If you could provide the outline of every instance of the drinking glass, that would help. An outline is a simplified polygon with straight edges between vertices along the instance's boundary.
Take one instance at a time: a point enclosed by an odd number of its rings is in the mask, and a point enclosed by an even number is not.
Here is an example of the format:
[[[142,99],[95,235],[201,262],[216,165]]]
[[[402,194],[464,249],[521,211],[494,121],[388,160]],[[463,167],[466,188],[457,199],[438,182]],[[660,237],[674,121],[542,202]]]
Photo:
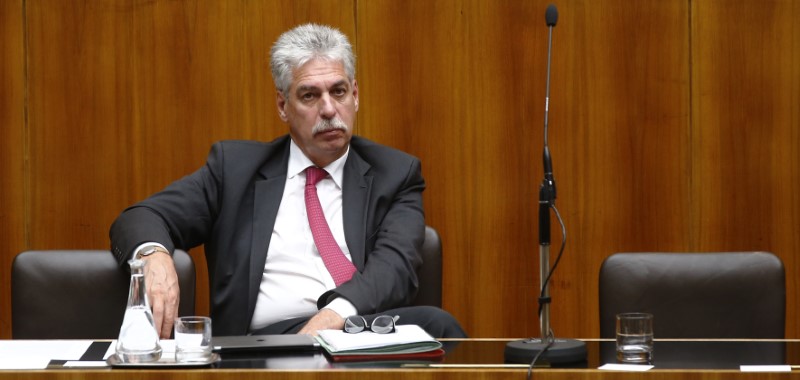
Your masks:
[[[616,316],[616,351],[618,361],[624,363],[650,363],[653,358],[653,315],[648,313],[621,313]]]
[[[176,318],[174,326],[175,346],[175,356],[176,362],[183,363],[202,362],[208,361],[212,353],[212,323],[210,317],[196,316],[186,316]]]

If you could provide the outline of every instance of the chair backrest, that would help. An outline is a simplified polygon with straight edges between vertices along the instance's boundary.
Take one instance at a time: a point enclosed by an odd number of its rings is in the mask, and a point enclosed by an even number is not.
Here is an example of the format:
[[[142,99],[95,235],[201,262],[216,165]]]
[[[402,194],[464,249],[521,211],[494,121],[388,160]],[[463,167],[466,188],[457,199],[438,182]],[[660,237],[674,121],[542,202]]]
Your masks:
[[[423,261],[423,265],[418,273],[419,283],[419,291],[412,305],[420,306],[424,305],[441,307],[442,301],[442,247],[440,238],[436,230],[429,226],[426,226],[425,233],[425,239],[421,251]]]
[[[108,250],[42,250],[21,252],[14,260],[12,267],[12,339],[117,339],[127,304],[130,279],[130,274],[118,265],[116,260]],[[180,294],[179,315],[193,315],[195,306],[195,268],[191,257],[184,251],[176,250],[173,256],[179,278]]]
[[[759,252],[726,253],[619,253],[606,258],[601,267],[599,280],[600,322],[601,338],[611,338],[615,336],[615,315],[622,312],[648,312],[654,314],[654,337],[659,338],[740,338],[783,339],[785,324],[785,273],[783,263],[773,253]]]

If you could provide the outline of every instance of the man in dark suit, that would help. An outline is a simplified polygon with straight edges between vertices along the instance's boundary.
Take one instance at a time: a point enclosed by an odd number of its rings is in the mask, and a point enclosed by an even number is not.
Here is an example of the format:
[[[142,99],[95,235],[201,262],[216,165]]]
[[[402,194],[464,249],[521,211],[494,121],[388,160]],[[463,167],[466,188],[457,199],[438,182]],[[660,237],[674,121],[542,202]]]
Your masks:
[[[147,288],[160,336],[169,337],[178,308],[179,291],[176,272],[170,254],[175,248],[188,249],[204,243],[210,276],[211,310],[215,335],[294,333],[314,334],[321,329],[342,329],[346,316],[383,313],[400,316],[399,323],[419,324],[435,337],[462,337],[466,335],[452,316],[437,307],[405,307],[415,296],[418,282],[415,271],[421,263],[419,252],[425,234],[422,195],[425,186],[419,160],[404,153],[351,135],[358,106],[358,87],[355,78],[355,61],[348,39],[337,30],[308,23],[282,34],[271,50],[271,68],[277,91],[277,107],[281,119],[289,125],[289,134],[271,142],[227,141],[214,144],[204,167],[124,211],[110,228],[112,251],[121,265],[134,256],[146,260]],[[309,185],[305,180],[318,177],[323,179]]]

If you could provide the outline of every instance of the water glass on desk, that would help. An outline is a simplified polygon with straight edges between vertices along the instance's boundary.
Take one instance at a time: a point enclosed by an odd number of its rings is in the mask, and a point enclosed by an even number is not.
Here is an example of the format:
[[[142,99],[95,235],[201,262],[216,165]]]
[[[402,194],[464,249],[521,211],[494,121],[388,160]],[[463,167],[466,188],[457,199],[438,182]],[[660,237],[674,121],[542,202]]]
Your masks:
[[[182,363],[203,362],[208,361],[212,353],[212,323],[210,317],[196,316],[176,317],[174,326],[175,348],[175,356],[176,362]]]
[[[621,313],[616,316],[616,351],[618,361],[624,363],[650,363],[653,358],[653,315],[648,313]]]

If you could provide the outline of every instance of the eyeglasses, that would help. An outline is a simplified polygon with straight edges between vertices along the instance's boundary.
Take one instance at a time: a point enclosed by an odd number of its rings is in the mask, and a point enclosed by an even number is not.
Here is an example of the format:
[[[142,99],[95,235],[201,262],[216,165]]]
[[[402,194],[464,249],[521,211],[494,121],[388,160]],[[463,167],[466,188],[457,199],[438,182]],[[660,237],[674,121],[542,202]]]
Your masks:
[[[359,315],[354,315],[346,318],[343,328],[344,332],[353,334],[362,332],[368,330],[378,334],[386,334],[396,332],[395,323],[399,318],[399,316],[380,315],[374,318],[371,324],[368,324],[365,318]]]

